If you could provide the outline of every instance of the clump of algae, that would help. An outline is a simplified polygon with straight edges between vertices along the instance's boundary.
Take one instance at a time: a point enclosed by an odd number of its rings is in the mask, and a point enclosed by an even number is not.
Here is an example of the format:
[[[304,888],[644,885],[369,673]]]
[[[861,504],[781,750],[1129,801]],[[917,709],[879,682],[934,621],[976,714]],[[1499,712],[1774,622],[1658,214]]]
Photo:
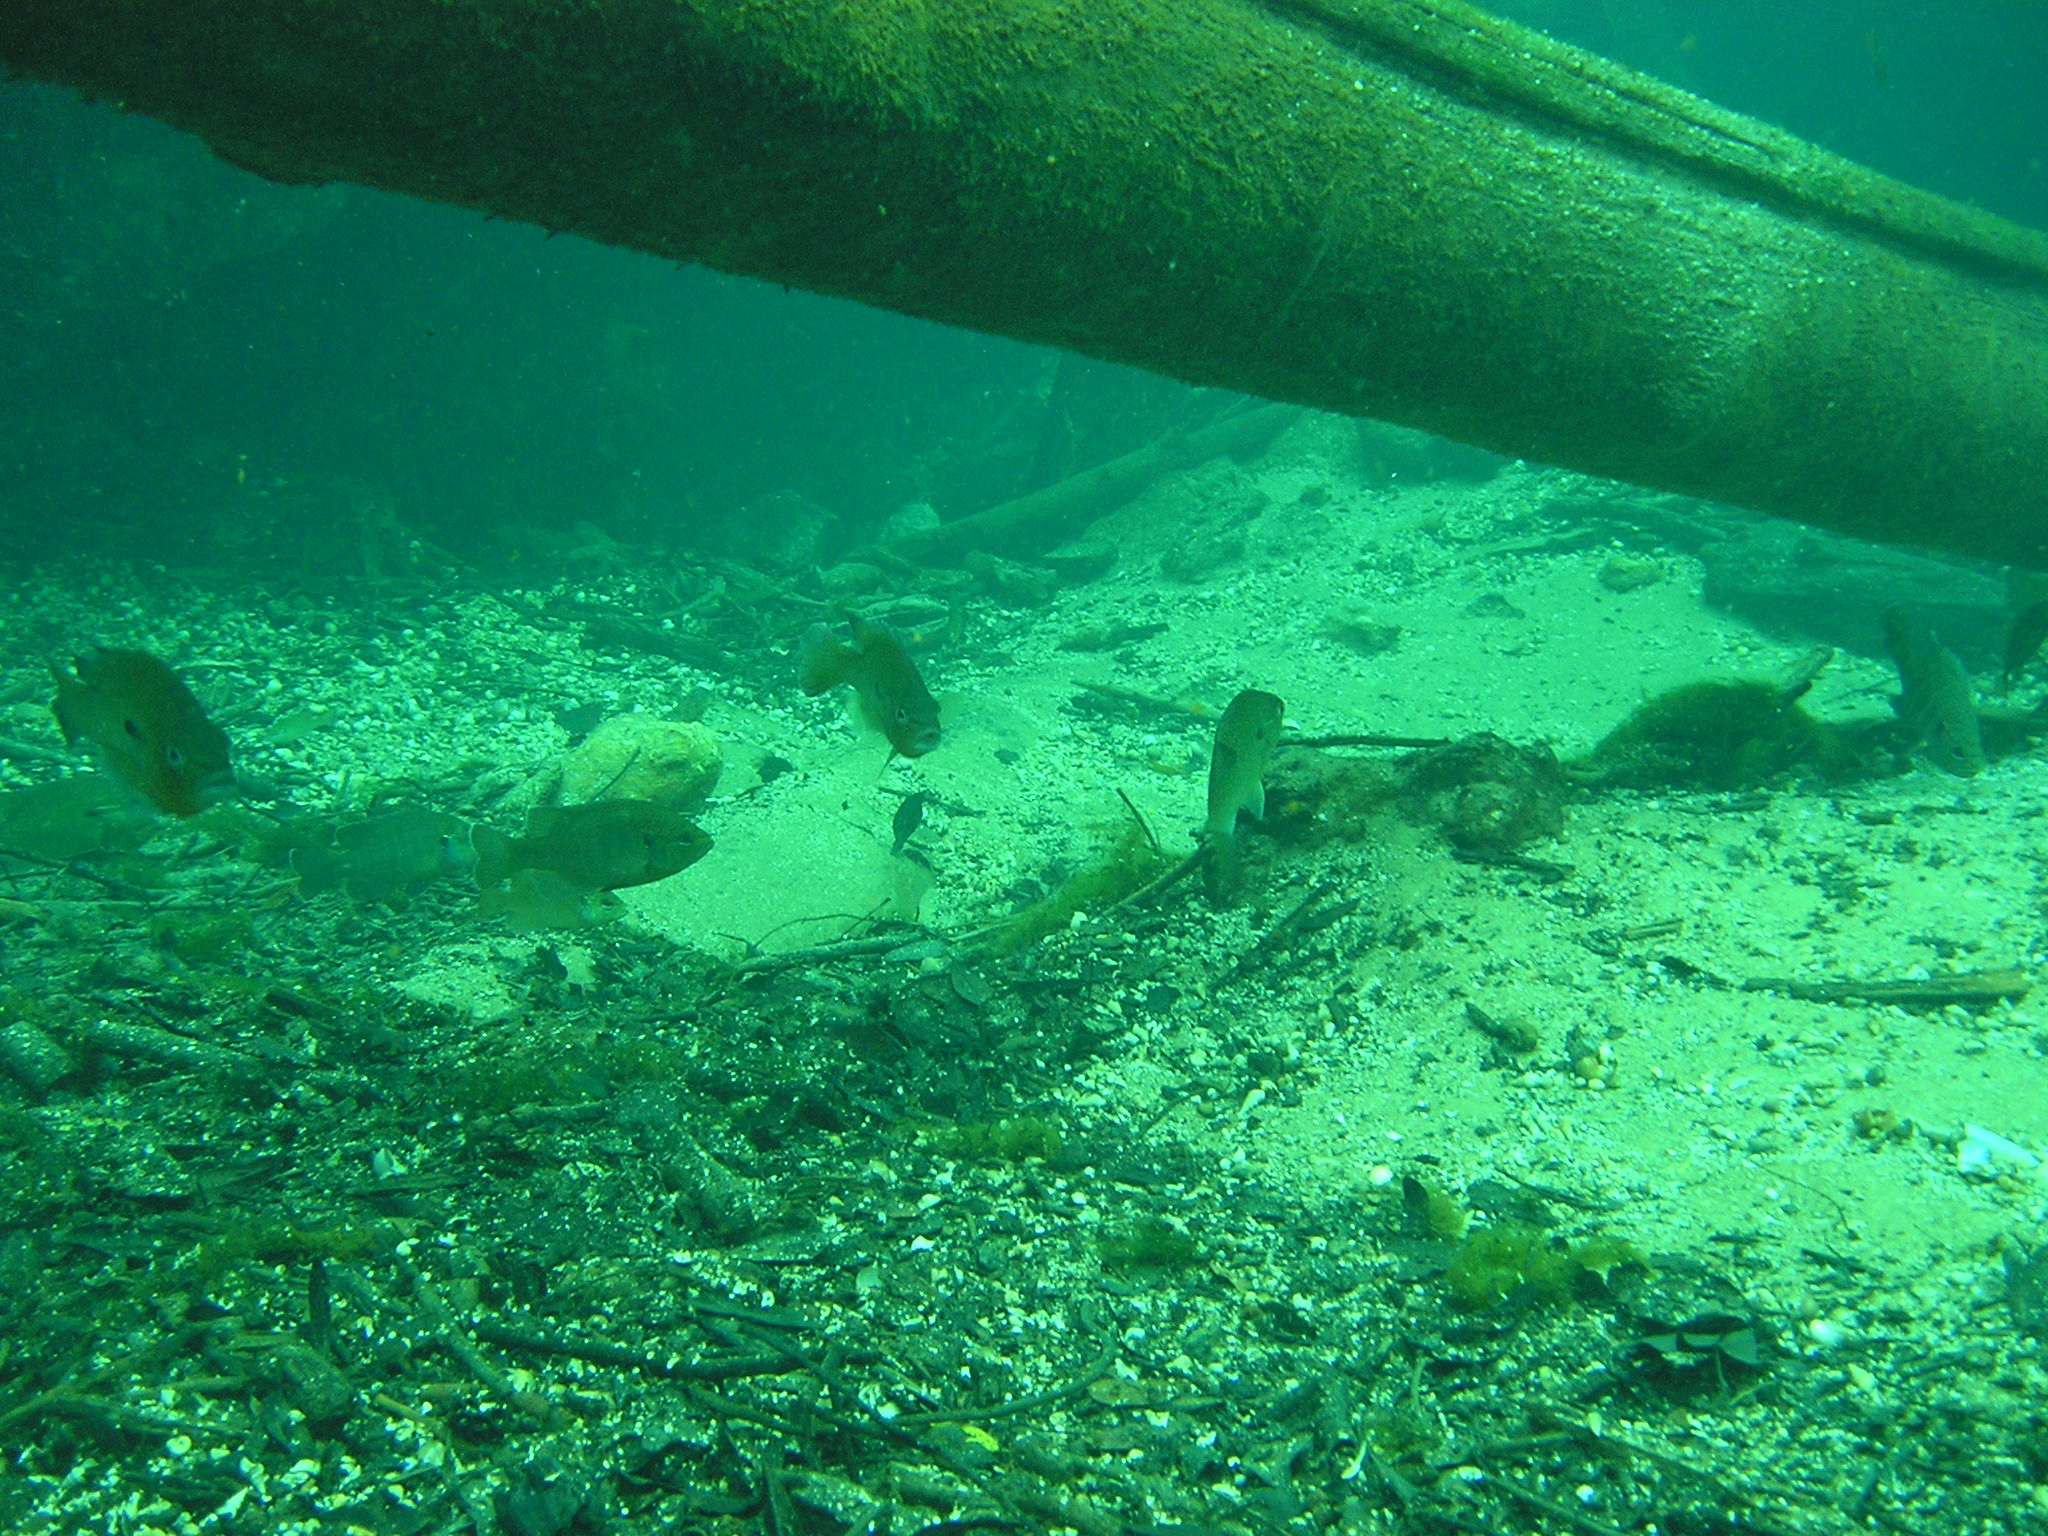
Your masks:
[[[656,1036],[616,1032],[563,1021],[548,1023],[530,1019],[484,1036],[467,1059],[443,1071],[438,1098],[473,1115],[493,1116],[530,1106],[564,1106],[591,1102],[626,1087],[671,1080],[682,1073],[686,1057],[680,1046]]]
[[[1466,1311],[1483,1311],[1511,1298],[1558,1306],[1603,1291],[1616,1270],[1647,1269],[1647,1261],[1633,1243],[1599,1232],[1567,1243],[1531,1222],[1502,1216],[1479,1225],[1457,1198],[1426,1181],[1411,1178],[1404,1181],[1403,1196],[1409,1232],[1452,1246],[1444,1278],[1453,1303]]]
[[[984,938],[986,951],[999,957],[1019,953],[1054,933],[1070,927],[1078,914],[1111,906],[1141,889],[1164,869],[1167,861],[1146,827],[1134,815],[1117,825],[1091,856],[1051,892],[1012,915]]]
[[[952,1160],[1010,1164],[1033,1160],[1051,1162],[1061,1153],[1063,1142],[1060,1122],[1052,1115],[1026,1113],[985,1121],[936,1122],[915,1126],[914,1131],[918,1144],[938,1155]]]
[[[246,913],[226,908],[180,908],[156,912],[146,919],[145,931],[152,945],[193,966],[218,966],[230,964],[257,946],[256,926]]]
[[[1624,1240],[1599,1234],[1568,1243],[1557,1241],[1540,1229],[1517,1221],[1502,1221],[1471,1228],[1453,1251],[1445,1277],[1454,1303],[1472,1312],[1489,1308],[1514,1295],[1546,1304],[1568,1304],[1618,1268],[1645,1265],[1639,1250]]]
[[[1099,1248],[1105,1262],[1115,1267],[1158,1270],[1184,1268],[1197,1262],[1203,1253],[1200,1243],[1190,1232],[1162,1215],[1145,1214],[1127,1223],[1106,1230],[1099,1239]]]
[[[226,1221],[219,1230],[204,1238],[187,1262],[191,1273],[207,1281],[242,1263],[298,1264],[317,1259],[359,1264],[389,1244],[373,1228],[345,1222],[308,1226],[270,1220]]]

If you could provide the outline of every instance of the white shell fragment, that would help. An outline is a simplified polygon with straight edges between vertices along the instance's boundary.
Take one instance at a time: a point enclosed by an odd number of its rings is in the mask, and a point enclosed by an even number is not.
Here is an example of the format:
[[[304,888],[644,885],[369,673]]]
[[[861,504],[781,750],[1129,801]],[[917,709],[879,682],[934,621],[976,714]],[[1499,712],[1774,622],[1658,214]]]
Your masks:
[[[2041,1157],[2018,1143],[1978,1125],[1967,1124],[1957,1148],[1958,1168],[1966,1175],[1989,1178],[2008,1173],[2031,1173],[2040,1177],[2043,1166]]]

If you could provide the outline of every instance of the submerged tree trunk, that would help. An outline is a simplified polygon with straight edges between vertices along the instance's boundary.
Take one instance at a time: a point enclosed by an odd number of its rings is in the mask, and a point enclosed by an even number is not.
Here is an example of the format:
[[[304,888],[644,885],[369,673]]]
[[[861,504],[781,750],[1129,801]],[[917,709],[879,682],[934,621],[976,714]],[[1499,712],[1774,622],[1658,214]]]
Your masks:
[[[1489,449],[1759,508],[1851,533],[2048,566],[2048,240],[1875,176],[1784,135],[1447,0],[176,0],[0,0],[0,61],[196,131],[228,158],[285,181],[351,180],[1283,400],[1421,426]]]

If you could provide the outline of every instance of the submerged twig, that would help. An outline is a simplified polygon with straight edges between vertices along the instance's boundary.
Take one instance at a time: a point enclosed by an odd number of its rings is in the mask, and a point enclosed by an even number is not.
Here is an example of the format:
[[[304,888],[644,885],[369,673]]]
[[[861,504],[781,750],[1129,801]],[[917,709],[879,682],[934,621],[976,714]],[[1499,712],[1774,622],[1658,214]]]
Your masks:
[[[1128,810],[1145,836],[1148,844],[1155,854],[1163,855],[1163,847],[1148,821],[1133,800],[1122,788],[1118,787],[1115,792]]]
[[[400,1253],[395,1261],[408,1280],[415,1300],[434,1338],[485,1387],[538,1422],[551,1425],[562,1420],[562,1411],[540,1394],[520,1389],[479,1351],[470,1334],[469,1326],[456,1315],[418,1266]]]
[[[0,758],[49,762],[71,765],[79,761],[78,754],[6,736],[0,736]]]
[[[1209,845],[1205,842],[1180,861],[1115,903],[1107,911],[1113,913],[1132,907],[1145,905],[1194,873],[1209,857]]]
[[[206,1074],[240,1082],[268,1083],[273,1075],[268,1064],[240,1052],[158,1028],[102,1018],[89,1022],[82,1031],[86,1045],[111,1055],[150,1062],[181,1071]]]
[[[1942,974],[1920,979],[1859,981],[1852,979],[1806,982],[1784,977],[1754,977],[1741,982],[1741,990],[1778,992],[1802,1001],[1888,1005],[1912,1008],[1935,1008],[1958,1004],[1968,1007],[1986,1007],[2001,1001],[2020,1002],[2033,986],[2025,972],[2014,966],[2000,969]]]
[[[1221,980],[1224,985],[1288,952],[1296,940],[1310,938],[1352,914],[1362,905],[1362,897],[1354,895],[1325,902],[1338,891],[1335,881],[1323,881],[1312,885],[1296,904],[1265,930],[1238,958]]]
[[[1277,744],[1278,748],[1326,749],[1330,748],[1355,747],[1418,750],[1438,750],[1454,744],[1449,738],[1426,738],[1371,734],[1336,734],[1311,737],[1283,737]]]
[[[755,957],[741,962],[733,967],[735,974],[750,975],[881,955],[925,941],[938,941],[938,936],[922,930],[877,935]]]
[[[1026,1397],[1013,1399],[984,1408],[919,1410],[899,1415],[895,1423],[909,1426],[955,1422],[984,1422],[1039,1410],[1081,1395],[1110,1370],[1120,1349],[1120,1340],[1113,1332],[1105,1340],[1103,1347],[1096,1357],[1065,1385]]]
[[[699,1381],[723,1381],[753,1376],[784,1374],[800,1368],[779,1352],[760,1351],[727,1353],[698,1359],[664,1358],[606,1340],[568,1338],[514,1326],[504,1322],[479,1318],[472,1329],[477,1338],[504,1348],[530,1354],[583,1360],[589,1363],[632,1370],[651,1378]]]

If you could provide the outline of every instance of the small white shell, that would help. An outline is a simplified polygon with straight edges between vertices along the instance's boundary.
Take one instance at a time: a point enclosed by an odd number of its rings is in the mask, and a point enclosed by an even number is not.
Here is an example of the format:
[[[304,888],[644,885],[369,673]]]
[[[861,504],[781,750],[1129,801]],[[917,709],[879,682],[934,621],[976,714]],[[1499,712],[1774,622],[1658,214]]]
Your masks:
[[[1957,1164],[1962,1173],[1983,1177],[1994,1177],[2001,1173],[2022,1171],[2038,1173],[2042,1167],[2042,1158],[2020,1144],[1978,1125],[1967,1124],[1957,1148]]]

